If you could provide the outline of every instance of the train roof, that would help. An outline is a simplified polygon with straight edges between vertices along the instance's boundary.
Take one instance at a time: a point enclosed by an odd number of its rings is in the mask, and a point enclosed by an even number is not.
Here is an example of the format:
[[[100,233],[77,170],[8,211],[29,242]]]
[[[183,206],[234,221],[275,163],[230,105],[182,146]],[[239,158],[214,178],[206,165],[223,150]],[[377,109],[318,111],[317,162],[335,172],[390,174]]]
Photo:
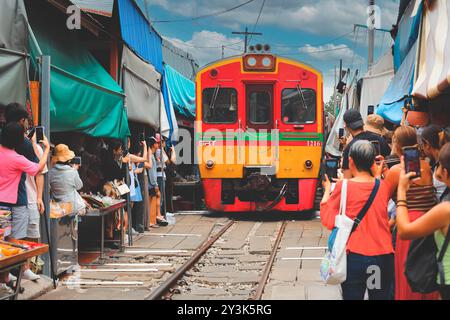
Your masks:
[[[296,59],[289,58],[284,56],[271,53],[267,53],[265,54],[270,54],[276,57],[277,58],[282,58],[282,59],[291,61],[295,63],[299,63],[306,66],[307,67],[314,70],[318,73],[323,77],[323,75],[321,71],[312,65]],[[223,59],[219,59],[209,63],[198,70],[198,74],[199,73],[208,68],[220,62],[224,62],[228,60],[233,60],[237,58],[241,58],[245,55],[235,55]],[[260,53],[263,54],[265,53]]]

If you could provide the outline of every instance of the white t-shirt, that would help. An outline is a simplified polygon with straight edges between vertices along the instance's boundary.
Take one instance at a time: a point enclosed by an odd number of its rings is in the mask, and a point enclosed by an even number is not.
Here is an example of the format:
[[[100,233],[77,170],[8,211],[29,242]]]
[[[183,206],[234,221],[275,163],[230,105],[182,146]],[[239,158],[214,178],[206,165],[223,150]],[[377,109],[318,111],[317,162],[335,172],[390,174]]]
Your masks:
[[[35,177],[31,176],[27,174],[25,184],[27,195],[28,204],[36,204],[37,202],[38,195],[37,194],[37,188],[35,180]],[[37,150],[39,154],[37,155],[39,159],[43,156],[43,152],[42,148],[38,145],[37,146]],[[42,173],[43,174],[48,173],[48,169],[46,165]]]

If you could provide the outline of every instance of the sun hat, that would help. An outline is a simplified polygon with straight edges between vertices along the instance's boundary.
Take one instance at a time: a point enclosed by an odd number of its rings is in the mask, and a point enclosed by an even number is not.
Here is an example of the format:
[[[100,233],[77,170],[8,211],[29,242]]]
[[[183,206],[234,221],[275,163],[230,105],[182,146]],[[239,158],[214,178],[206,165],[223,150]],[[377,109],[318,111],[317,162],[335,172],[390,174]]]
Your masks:
[[[64,144],[60,144],[55,147],[55,148],[53,152],[52,162],[54,163],[61,162],[65,163],[73,159],[75,156],[74,152],[70,150],[68,146]]]
[[[374,133],[384,136],[387,133],[387,129],[384,128],[384,120],[380,115],[372,114],[367,117],[367,120],[365,126],[365,130]]]

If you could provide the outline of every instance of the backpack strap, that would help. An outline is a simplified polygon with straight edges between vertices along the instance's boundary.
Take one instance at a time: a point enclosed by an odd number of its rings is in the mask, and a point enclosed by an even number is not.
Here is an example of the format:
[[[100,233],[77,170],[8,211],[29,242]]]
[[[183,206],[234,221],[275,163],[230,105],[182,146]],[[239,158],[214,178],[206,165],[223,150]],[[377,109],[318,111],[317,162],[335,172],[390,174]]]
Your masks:
[[[439,202],[443,202],[445,198],[449,195],[450,191],[449,187],[446,187],[445,191],[444,191],[439,200],[441,201]]]
[[[372,191],[368,200],[356,218],[355,218],[353,227],[351,233],[353,233],[359,225],[368,211],[372,204],[378,192],[380,185],[381,184],[379,179],[375,179],[375,185]]]
[[[437,260],[439,277],[440,277],[440,283],[442,286],[445,285],[445,275],[444,268],[442,262],[444,258],[446,252],[448,248],[448,246],[450,242],[450,228],[448,229],[445,240],[441,249]]]

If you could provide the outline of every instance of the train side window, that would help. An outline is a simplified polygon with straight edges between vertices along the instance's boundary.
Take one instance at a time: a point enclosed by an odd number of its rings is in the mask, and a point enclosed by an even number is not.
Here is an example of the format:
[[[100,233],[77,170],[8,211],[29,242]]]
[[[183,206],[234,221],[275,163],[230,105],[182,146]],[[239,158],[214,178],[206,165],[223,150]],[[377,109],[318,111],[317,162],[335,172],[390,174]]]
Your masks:
[[[288,124],[308,124],[316,122],[316,114],[317,110],[316,105],[316,92],[312,89],[305,89],[293,88],[291,89],[284,89],[282,92],[282,117],[283,123]]]
[[[267,92],[262,91],[260,92],[251,92],[249,99],[249,119],[251,123],[256,124],[269,124],[271,117],[271,95]]]
[[[203,104],[203,121],[207,123],[228,124],[237,122],[237,91],[233,88],[223,88],[217,87],[215,88],[207,88],[203,90],[203,94],[202,98]]]

